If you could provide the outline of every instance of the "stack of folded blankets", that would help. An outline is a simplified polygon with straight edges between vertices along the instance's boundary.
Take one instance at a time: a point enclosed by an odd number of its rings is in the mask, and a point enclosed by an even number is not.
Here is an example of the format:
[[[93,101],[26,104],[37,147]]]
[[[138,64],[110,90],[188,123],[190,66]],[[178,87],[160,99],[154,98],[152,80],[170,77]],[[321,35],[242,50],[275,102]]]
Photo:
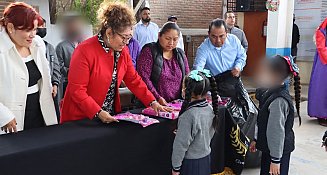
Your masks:
[[[159,114],[158,114],[150,107],[147,108],[142,111],[143,114],[153,116],[158,116],[164,118],[173,120],[177,119],[182,106],[183,101],[181,100],[175,100],[175,101],[168,103],[168,105],[166,106],[173,108],[173,111],[171,112],[159,112]]]

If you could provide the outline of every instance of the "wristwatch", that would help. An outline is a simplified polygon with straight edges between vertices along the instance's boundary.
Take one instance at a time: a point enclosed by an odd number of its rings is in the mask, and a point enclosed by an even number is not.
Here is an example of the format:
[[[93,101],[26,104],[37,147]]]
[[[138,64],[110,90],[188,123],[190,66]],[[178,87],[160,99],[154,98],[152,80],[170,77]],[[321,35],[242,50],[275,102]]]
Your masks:
[[[152,107],[153,104],[158,102],[155,100],[150,103],[150,107]]]

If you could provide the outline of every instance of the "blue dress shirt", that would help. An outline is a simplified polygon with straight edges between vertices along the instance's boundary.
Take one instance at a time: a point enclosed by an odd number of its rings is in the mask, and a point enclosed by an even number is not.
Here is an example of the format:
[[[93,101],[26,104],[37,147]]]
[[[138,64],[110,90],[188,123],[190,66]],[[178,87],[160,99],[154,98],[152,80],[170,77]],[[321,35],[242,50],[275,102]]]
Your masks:
[[[227,34],[227,37],[222,47],[215,47],[211,42],[209,38],[206,38],[204,42],[198,48],[194,64],[192,69],[201,70],[204,68],[210,70],[213,75],[215,76],[222,73],[232,69],[236,67],[242,70],[246,64],[246,60],[247,56],[245,50],[241,44],[240,40],[234,35],[230,34]]]
[[[142,23],[142,19],[140,22],[135,25],[134,32],[134,36],[133,36],[139,43],[142,49],[145,44],[153,42],[157,42],[158,38],[158,35],[159,29],[158,25],[152,22],[148,22],[150,23],[146,26]]]

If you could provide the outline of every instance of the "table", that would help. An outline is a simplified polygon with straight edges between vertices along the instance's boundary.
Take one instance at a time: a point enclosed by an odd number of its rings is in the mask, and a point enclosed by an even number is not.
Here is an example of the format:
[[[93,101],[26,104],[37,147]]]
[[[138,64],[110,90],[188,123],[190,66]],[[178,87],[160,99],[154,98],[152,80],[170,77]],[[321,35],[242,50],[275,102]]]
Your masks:
[[[161,123],[144,128],[140,125],[126,122],[122,122],[108,125],[95,121],[85,120],[26,131],[15,134],[4,135],[0,136],[0,175],[6,175],[85,175],[126,175],[130,174],[137,175],[168,175],[171,170],[171,151],[174,137],[173,130],[174,122],[169,120],[159,119]]]
[[[122,122],[110,124],[104,124],[99,121],[93,120],[83,120],[52,126],[30,130],[13,134],[4,135],[0,136],[0,175],[7,175],[85,175],[169,175],[171,172],[171,157],[173,141],[175,136],[173,132],[177,125],[176,121],[159,118],[160,123],[149,126],[145,128],[137,124],[126,122]],[[223,139],[229,137],[228,129],[224,126],[219,134],[215,135],[212,142],[212,172],[215,173],[221,172],[226,164],[221,162],[226,162],[226,157],[225,152],[230,150]],[[220,106],[220,122],[225,123],[230,120],[230,116],[226,107]],[[134,110],[133,113],[140,113],[140,110]]]

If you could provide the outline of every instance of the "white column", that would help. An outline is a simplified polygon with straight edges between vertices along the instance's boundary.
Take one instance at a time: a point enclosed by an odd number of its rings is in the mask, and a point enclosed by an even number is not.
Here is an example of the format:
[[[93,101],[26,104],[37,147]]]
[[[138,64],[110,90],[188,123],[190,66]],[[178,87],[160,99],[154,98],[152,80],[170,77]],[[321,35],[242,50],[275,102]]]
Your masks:
[[[293,23],[294,4],[294,0],[280,0],[280,5],[278,11],[274,12],[270,11],[268,11],[268,21],[267,32],[266,55],[270,56],[278,54],[284,56],[290,56],[291,54],[292,31]]]

